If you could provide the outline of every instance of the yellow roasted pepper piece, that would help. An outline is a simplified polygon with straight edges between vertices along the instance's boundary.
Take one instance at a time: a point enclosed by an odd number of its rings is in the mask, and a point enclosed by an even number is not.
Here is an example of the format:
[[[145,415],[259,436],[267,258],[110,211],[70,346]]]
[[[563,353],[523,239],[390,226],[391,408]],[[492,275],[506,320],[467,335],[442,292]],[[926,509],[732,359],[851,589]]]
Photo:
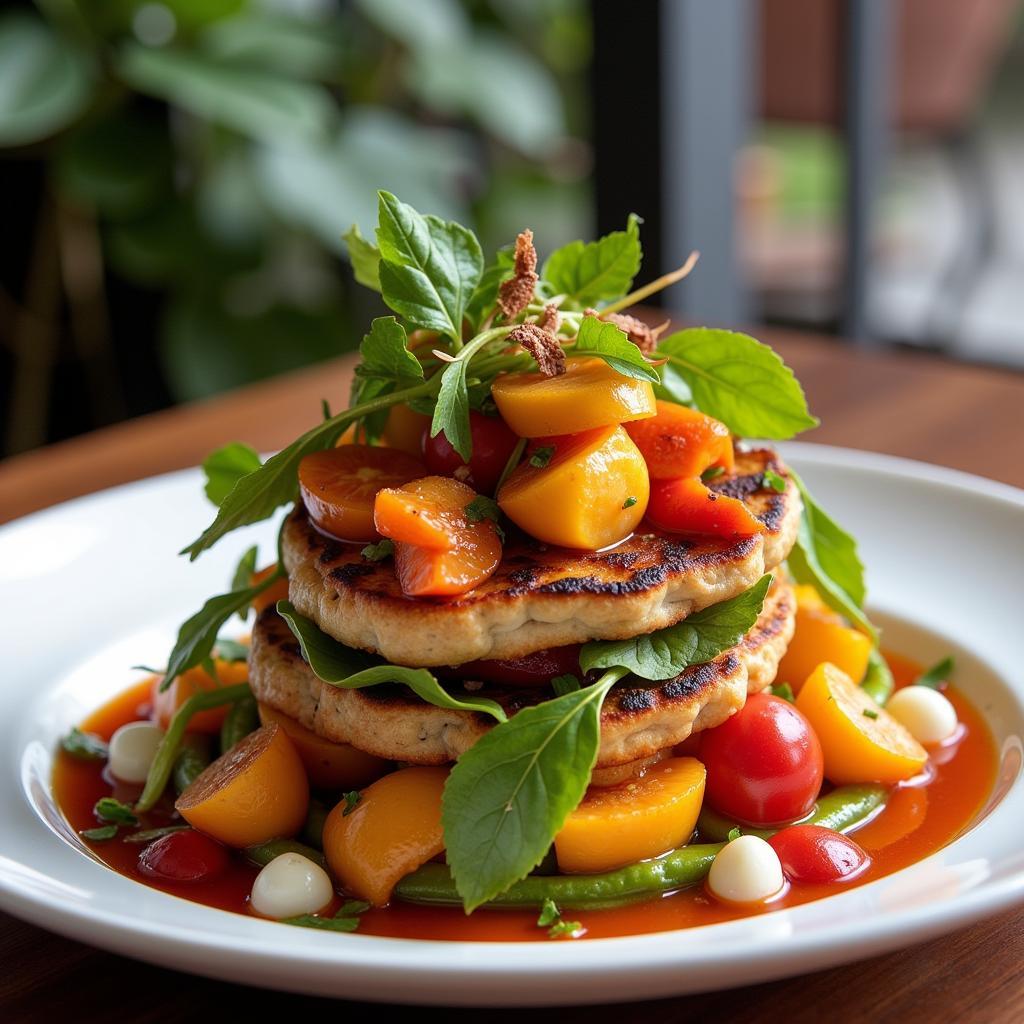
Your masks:
[[[826,605],[813,587],[806,585],[795,587],[797,598],[796,626],[794,636],[779,666],[777,678],[790,684],[797,693],[804,681],[820,663],[831,662],[857,683],[865,676],[872,645],[871,638],[844,623],[843,619]]]
[[[511,373],[498,377],[492,385],[492,395],[502,416],[511,429],[521,437],[533,438],[575,433],[654,416],[656,411],[655,397],[650,383],[623,376],[599,358],[579,357],[567,359],[565,374],[549,377],[539,373]]]
[[[330,869],[348,891],[376,906],[386,905],[396,882],[445,850],[440,810],[442,793],[448,773],[447,768],[415,766],[403,769],[380,778],[364,790],[354,807],[348,799],[343,800],[328,814],[323,831],[323,849]]]
[[[542,439],[528,450],[526,459],[512,472],[497,495],[498,504],[510,520],[532,536],[547,543],[593,551],[624,539],[637,527],[646,510],[651,489],[644,458],[622,427],[612,426],[568,436]]]
[[[705,784],[705,765],[691,757],[673,757],[653,765],[641,778],[612,787],[591,787],[581,803],[571,814],[554,840],[559,870],[576,873],[603,872],[659,855],[685,844],[692,835],[702,803]]]
[[[881,707],[845,673],[834,665],[826,662],[817,666],[804,683],[796,699],[796,706],[809,720],[821,743],[824,756],[824,775],[836,785],[871,782],[894,783],[911,778],[921,771],[927,760],[927,752],[903,725]]]

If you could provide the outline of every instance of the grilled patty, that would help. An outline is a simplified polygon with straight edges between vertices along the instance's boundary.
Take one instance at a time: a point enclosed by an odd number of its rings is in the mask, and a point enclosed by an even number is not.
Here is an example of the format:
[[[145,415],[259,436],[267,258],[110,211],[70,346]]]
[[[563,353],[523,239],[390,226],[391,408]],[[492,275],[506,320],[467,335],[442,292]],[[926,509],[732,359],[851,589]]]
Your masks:
[[[433,707],[396,683],[345,691],[322,682],[311,671],[286,623],[270,608],[261,613],[254,627],[250,660],[250,684],[256,697],[331,741],[348,743],[381,758],[435,766],[453,761],[494,725],[492,718],[483,714]],[[770,591],[758,621],[742,641],[707,664],[690,667],[674,679],[655,683],[629,677],[612,688],[602,708],[598,769],[627,764],[685,740],[691,733],[716,726],[744,705],[747,694],[760,691],[771,683],[794,630],[795,600],[791,585],[778,580]],[[510,716],[523,708],[553,697],[548,687],[510,687],[454,683],[453,694],[475,693],[496,700]]]
[[[391,559],[375,563],[361,557],[362,545],[337,542],[317,531],[300,504],[284,525],[283,549],[292,604],[330,635],[349,646],[378,653],[392,663],[417,667],[457,665],[477,659],[516,659],[538,650],[598,639],[625,639],[679,622],[693,612],[736,596],[785,560],[796,538],[801,509],[799,494],[792,480],[781,495],[764,485],[764,472],[770,468],[785,478],[787,470],[772,450],[760,449],[737,453],[735,472],[711,483],[715,492],[740,499],[767,526],[765,535],[736,539],[652,534],[637,535],[609,550],[588,552],[553,547],[519,534],[505,544],[502,562],[492,577],[465,595],[451,599],[408,599],[402,594]]]

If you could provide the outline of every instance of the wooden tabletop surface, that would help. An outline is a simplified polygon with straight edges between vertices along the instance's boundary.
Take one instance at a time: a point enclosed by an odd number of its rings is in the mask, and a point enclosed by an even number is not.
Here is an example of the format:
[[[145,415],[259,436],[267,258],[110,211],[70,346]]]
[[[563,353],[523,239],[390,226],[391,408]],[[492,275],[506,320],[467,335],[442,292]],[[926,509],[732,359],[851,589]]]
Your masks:
[[[822,424],[808,439],[888,453],[946,465],[1024,488],[1024,376],[1001,370],[963,366],[916,353],[877,353],[842,346],[829,339],[781,331],[761,332],[796,371]],[[1018,909],[930,943],[857,964],[768,984],[670,1000],[586,1009],[529,1010],[532,1021],[607,1022],[739,1020],[744,1021],[817,1021],[826,1015],[833,1023],[894,1020],[904,1024],[942,1020],[984,1023],[1024,1020],[1024,911]],[[344,359],[208,401],[164,412],[0,463],[0,522],[91,491],[197,463],[207,451],[229,440],[244,440],[263,451],[282,446],[319,419],[321,397],[337,408],[345,399],[352,360]],[[0,914],[0,1020],[7,1022],[57,1019],[177,1021],[229,1006],[234,1016],[277,1014],[316,1019],[317,1013],[381,1012],[370,1007],[257,990],[182,975],[101,952]],[[479,1010],[396,1010],[418,1019],[475,1020]],[[513,1020],[520,1011],[488,1011],[487,1020]]]

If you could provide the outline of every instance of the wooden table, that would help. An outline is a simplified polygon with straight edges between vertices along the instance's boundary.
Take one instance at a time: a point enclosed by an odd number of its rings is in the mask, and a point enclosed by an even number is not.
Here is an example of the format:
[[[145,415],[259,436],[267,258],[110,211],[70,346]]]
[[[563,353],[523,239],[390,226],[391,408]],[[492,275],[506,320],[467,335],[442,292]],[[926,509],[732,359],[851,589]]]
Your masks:
[[[829,339],[772,330],[763,333],[797,372],[822,423],[812,440],[896,454],[946,465],[1024,487],[1024,461],[1018,454],[1024,435],[1024,375],[959,365],[917,354],[872,353],[840,346]],[[832,1023],[892,1020],[905,1024],[921,1021],[994,1022],[1024,1021],[1024,911],[1014,911],[941,939],[878,959],[781,982],[648,1004],[635,1003],[607,1008],[529,1011],[532,1021],[598,1021],[817,1021],[827,1014]],[[158,414],[9,460],[0,466],[0,519],[9,519],[83,493],[198,462],[207,451],[231,439],[246,440],[262,451],[279,447],[319,419],[322,396],[338,407],[344,399],[352,361],[342,360],[205,402]],[[0,1019],[5,1021],[75,1019],[177,1021],[224,1006],[237,1016],[278,1013],[292,1017],[381,1010],[223,984],[127,961],[0,915]],[[479,1020],[479,1011],[406,1011],[418,1019]],[[519,1011],[487,1012],[487,1020],[517,1019]]]

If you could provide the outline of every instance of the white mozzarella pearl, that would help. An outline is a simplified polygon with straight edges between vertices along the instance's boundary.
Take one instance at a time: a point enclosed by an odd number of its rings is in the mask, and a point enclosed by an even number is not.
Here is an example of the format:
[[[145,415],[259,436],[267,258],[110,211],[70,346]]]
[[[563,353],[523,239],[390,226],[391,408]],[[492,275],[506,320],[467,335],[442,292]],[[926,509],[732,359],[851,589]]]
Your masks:
[[[118,780],[131,783],[140,783],[145,782],[157,750],[164,734],[160,728],[148,722],[137,721],[119,727],[111,738],[108,749],[108,765],[111,772]]]
[[[728,843],[718,854],[712,864],[708,877],[708,886],[714,895],[729,902],[748,903],[763,901],[777,894],[785,884],[780,861],[773,848],[763,839],[750,835],[743,835]]]
[[[313,913],[325,907],[333,897],[333,887],[329,876],[319,865],[297,853],[286,853],[277,857],[265,866],[256,877],[251,894],[251,906],[261,915],[277,919]]]
[[[886,710],[894,717],[922,744],[938,743],[950,737],[956,730],[958,723],[957,713],[950,701],[940,692],[925,686],[912,685],[898,690],[886,704]]]

